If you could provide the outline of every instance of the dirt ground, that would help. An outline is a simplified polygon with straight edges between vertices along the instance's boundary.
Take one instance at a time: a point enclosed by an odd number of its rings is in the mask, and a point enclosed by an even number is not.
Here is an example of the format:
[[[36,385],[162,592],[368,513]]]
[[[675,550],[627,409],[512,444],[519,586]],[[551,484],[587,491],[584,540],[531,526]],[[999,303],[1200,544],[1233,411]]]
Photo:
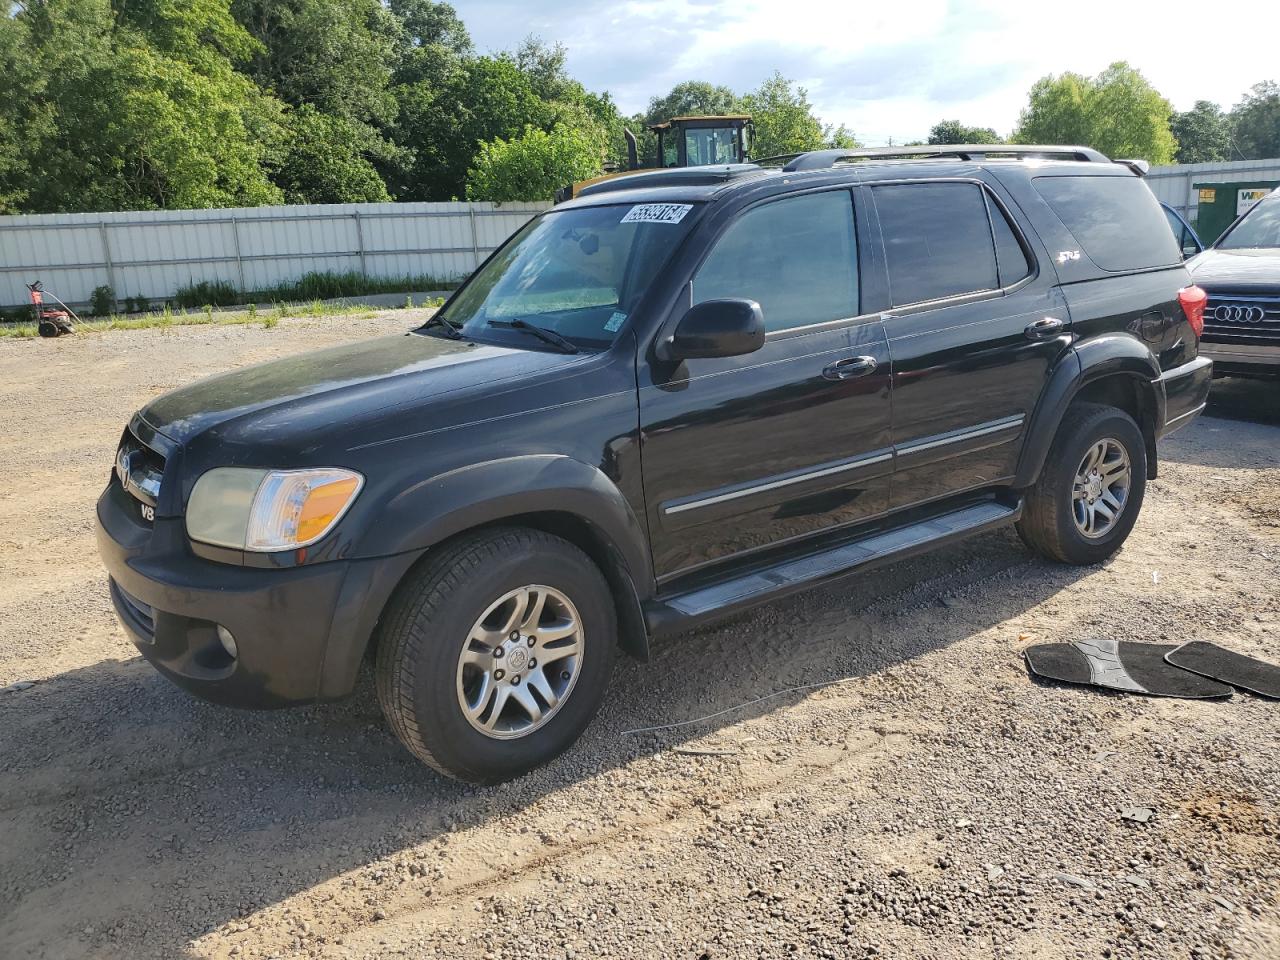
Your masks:
[[[1097,636],[1165,642],[1207,637],[1280,662],[1280,387],[1220,380],[1207,416],[1162,445],[1161,471],[1127,547],[1105,567],[1075,570],[1035,560],[1009,531],[990,535],[658,645],[651,663],[619,662],[602,713],[575,749],[553,764],[501,788],[477,789],[446,781],[412,760],[383,726],[369,680],[344,704],[265,714],[207,706],[178,691],[140,660],[113,616],[92,539],[93,507],[128,415],[154,395],[207,373],[407,326],[400,310],[377,319],[283,320],[277,328],[213,327],[107,333],[59,341],[0,341],[0,464],[0,685],[36,681],[0,694],[0,958],[451,957],[1018,957],[1280,957],[1280,704],[1241,694],[1226,703],[1161,700],[1032,683],[1019,654],[1029,643]],[[1119,816],[1133,806],[1155,811],[1145,824]]]

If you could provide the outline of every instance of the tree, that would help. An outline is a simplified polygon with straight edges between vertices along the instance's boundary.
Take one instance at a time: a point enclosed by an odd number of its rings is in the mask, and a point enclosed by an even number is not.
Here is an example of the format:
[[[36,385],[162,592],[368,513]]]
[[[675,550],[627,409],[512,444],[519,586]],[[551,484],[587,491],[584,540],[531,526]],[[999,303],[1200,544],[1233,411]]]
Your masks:
[[[814,114],[805,89],[794,85],[776,71],[756,90],[741,97],[742,112],[751,114],[756,129],[752,153],[758,158],[798,153],[830,146],[853,148],[859,144],[842,124],[839,128],[826,127]]]
[[[580,128],[557,127],[549,133],[529,125],[521,136],[508,140],[498,139],[482,144],[473,166],[467,173],[467,198],[474,200],[509,201],[552,199],[556,190],[598,173],[600,162],[599,145]]]
[[[399,42],[404,49],[438,47],[460,57],[468,57],[474,53],[474,45],[466,27],[451,4],[432,0],[388,0],[387,7],[398,21],[399,33]]]
[[[7,177],[21,179],[0,184],[0,195],[21,199],[21,210],[29,212],[175,207],[201,207],[279,202],[280,194],[267,178],[262,164],[279,132],[279,105],[234,68],[255,44],[230,16],[226,0],[198,0],[182,4],[122,3],[118,14],[106,0],[34,0],[0,23],[7,38],[0,48],[7,61],[0,66],[7,83],[20,83],[21,93],[0,97],[0,130],[18,131],[19,156],[7,163]]]
[[[391,199],[384,182],[370,157],[387,160],[386,143],[369,132],[369,128],[344,117],[321,113],[308,103],[289,113],[285,123],[286,131],[272,175],[272,181],[283,190],[285,203],[350,203],[387,201]]]
[[[737,95],[727,87],[696,80],[679,83],[663,96],[656,96],[651,99],[643,117],[645,124],[664,122],[672,117],[694,115],[720,116],[738,112],[739,107]]]
[[[1254,85],[1241,101],[1231,111],[1230,120],[1234,145],[1245,158],[1252,159],[1280,157],[1280,85],[1273,81],[1266,81]]]
[[[432,81],[424,80],[396,89],[400,109],[394,139],[414,152],[413,161],[391,181],[392,191],[399,200],[438,200],[465,196],[468,170],[482,142],[520,137],[527,125],[545,129],[550,126],[551,110],[536,94],[530,82],[510,58],[477,57],[454,65]]]
[[[1089,145],[1113,157],[1144,158],[1154,164],[1172,163],[1176,144],[1170,126],[1171,106],[1146,80],[1141,73],[1123,62],[1116,62],[1094,78],[1072,73],[1043,77],[1031,89],[1027,108],[1023,110],[1013,140],[1020,143],[1059,143]]]
[[[377,126],[388,123],[394,118],[396,103],[389,89],[391,73],[399,52],[395,43],[403,37],[401,23],[377,0],[234,0],[232,8],[237,18],[258,41],[256,54],[247,63],[247,72],[260,87],[293,106],[309,104],[322,112]]]
[[[1230,124],[1226,115],[1218,105],[1204,100],[1198,100],[1190,110],[1173,114],[1171,121],[1171,130],[1177,142],[1176,163],[1195,163],[1228,160],[1230,155]]]
[[[1003,141],[994,129],[967,126],[956,120],[944,120],[932,126],[927,140],[927,144],[997,144]]]

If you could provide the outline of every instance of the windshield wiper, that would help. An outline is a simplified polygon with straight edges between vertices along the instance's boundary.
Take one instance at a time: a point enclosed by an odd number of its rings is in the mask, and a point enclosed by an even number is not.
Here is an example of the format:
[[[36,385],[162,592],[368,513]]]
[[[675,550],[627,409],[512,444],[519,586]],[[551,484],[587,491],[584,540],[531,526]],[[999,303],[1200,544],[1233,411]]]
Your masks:
[[[437,312],[423,324],[422,329],[426,329],[438,325],[449,339],[458,340],[463,339],[463,336],[458,328],[441,313]]]
[[[501,321],[491,320],[486,323],[491,326],[505,326],[528,332],[548,344],[567,354],[575,354],[580,352],[579,347],[566,338],[552,330],[535,325],[519,318],[508,321]]]

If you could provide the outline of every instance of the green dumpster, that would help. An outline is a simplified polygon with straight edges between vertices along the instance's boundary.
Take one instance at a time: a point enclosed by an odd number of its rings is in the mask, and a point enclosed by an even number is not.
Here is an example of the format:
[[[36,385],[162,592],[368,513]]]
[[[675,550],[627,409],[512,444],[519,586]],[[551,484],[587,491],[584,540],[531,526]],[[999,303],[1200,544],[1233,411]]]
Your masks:
[[[1214,242],[1237,217],[1263,196],[1280,185],[1280,180],[1245,182],[1209,182],[1193,184],[1198,196],[1198,212],[1196,230],[1201,239],[1206,245]]]

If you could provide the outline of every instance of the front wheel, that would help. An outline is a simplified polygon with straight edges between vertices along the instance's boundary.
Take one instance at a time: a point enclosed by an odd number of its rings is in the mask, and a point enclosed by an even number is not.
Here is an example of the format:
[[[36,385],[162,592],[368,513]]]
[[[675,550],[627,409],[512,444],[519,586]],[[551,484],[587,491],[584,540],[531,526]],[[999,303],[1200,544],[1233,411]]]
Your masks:
[[[429,558],[396,592],[380,630],[376,669],[378,697],[392,730],[413,754],[445,775],[477,783],[494,783],[514,777],[553,758],[576,740],[598,709],[611,671],[616,641],[616,618],[604,575],[581,550],[564,540],[536,530],[500,528],[461,539]]]
[[[1132,417],[1118,408],[1092,403],[1074,403],[1068,410],[1036,484],[1027,492],[1022,516],[1016,527],[1025,544],[1050,559],[1077,565],[1096,564],[1108,558],[1120,548],[1135,524],[1144,496],[1147,471],[1146,447],[1142,433]]]

